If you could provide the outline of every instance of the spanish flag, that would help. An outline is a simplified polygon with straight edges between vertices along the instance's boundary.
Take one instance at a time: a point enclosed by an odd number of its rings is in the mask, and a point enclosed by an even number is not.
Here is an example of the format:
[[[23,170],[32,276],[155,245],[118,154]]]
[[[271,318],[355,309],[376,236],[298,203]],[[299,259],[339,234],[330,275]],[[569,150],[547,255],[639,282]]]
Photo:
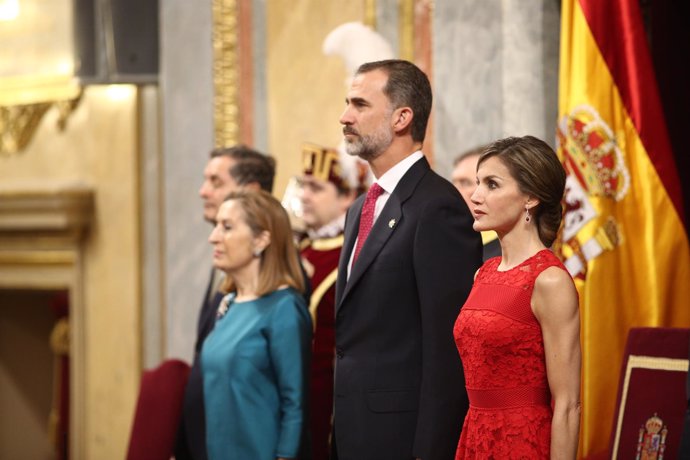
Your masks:
[[[562,14],[559,89],[558,152],[567,172],[564,229],[556,248],[576,282],[580,296],[583,356],[582,419],[580,452],[583,458],[600,458],[607,454],[614,413],[620,366],[629,328],[642,326],[690,327],[690,252],[682,215],[682,197],[637,0],[562,0]]]

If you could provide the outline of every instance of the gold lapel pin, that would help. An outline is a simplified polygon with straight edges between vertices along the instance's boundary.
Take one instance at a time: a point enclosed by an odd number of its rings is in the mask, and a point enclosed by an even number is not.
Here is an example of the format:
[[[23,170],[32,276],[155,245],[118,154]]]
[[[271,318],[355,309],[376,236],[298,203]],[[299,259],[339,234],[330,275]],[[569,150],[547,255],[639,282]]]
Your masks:
[[[393,228],[396,222],[396,220],[395,219],[391,219],[388,224],[389,228]]]

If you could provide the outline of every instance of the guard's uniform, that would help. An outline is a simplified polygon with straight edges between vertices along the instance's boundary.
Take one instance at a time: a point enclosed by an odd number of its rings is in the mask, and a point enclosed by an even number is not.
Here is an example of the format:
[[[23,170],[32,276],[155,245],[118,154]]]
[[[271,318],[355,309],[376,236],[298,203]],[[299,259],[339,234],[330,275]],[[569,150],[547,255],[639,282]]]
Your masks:
[[[305,239],[301,246],[301,254],[307,273],[312,272],[311,280],[313,289],[309,308],[314,325],[313,348],[311,367],[310,396],[310,423],[312,439],[312,455],[315,460],[329,458],[331,425],[333,402],[334,356],[335,340],[335,285],[339,257],[343,242],[343,234],[339,236],[313,240]]]
[[[327,217],[334,219],[318,227],[306,229],[307,236],[300,246],[302,263],[311,282],[312,292],[309,308],[314,326],[310,384],[310,423],[312,442],[312,460],[329,460],[331,451],[332,415],[333,410],[335,355],[335,288],[339,258],[344,241],[345,210],[340,209],[344,202],[321,201],[318,207],[322,213],[319,218],[323,219]],[[336,187],[340,200],[344,195],[354,201],[357,194],[362,192],[370,169],[366,163],[348,155],[343,151],[307,143],[302,148],[303,157],[302,174],[322,183],[329,183]],[[305,198],[308,205],[312,205],[309,198]],[[341,214],[335,218],[333,210]],[[304,194],[300,200],[304,204]]]

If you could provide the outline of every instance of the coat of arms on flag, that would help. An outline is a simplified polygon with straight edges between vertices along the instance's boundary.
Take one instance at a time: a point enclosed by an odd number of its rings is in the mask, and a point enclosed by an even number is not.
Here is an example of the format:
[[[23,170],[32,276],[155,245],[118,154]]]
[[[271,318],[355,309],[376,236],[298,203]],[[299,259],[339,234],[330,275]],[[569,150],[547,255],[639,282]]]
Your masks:
[[[559,120],[557,133],[558,149],[567,174],[565,204],[564,224],[561,250],[566,256],[564,263],[573,277],[586,278],[587,261],[594,259],[604,251],[614,249],[620,243],[621,235],[615,218],[609,212],[602,216],[592,204],[591,198],[596,197],[603,200],[620,201],[627,194],[630,184],[630,175],[624,160],[624,156],[608,124],[602,119],[594,108],[588,105],[581,105]],[[604,217],[603,222],[597,226],[593,236],[582,240],[577,238],[578,232],[597,217]]]

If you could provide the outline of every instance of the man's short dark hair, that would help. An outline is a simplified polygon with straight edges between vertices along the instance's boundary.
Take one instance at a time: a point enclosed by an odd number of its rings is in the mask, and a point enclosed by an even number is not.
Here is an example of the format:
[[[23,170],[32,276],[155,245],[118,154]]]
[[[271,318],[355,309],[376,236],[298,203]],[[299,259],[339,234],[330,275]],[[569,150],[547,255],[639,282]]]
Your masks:
[[[246,185],[254,182],[258,183],[263,190],[271,193],[272,191],[275,174],[275,159],[269,155],[265,155],[245,145],[239,145],[214,149],[211,153],[211,158],[226,156],[236,161],[229,171],[230,176],[236,181],[238,185]]]
[[[479,157],[484,151],[488,145],[485,144],[478,146],[463,152],[456,156],[453,162],[453,167],[457,166],[460,162],[466,158],[470,157],[475,156]]]
[[[376,70],[380,70],[387,74],[388,80],[383,91],[391,102],[394,109],[402,107],[411,107],[414,116],[411,127],[411,133],[413,141],[420,142],[424,140],[432,103],[432,93],[430,83],[426,75],[413,63],[403,60],[383,60],[362,64],[355,73],[362,74]]]

